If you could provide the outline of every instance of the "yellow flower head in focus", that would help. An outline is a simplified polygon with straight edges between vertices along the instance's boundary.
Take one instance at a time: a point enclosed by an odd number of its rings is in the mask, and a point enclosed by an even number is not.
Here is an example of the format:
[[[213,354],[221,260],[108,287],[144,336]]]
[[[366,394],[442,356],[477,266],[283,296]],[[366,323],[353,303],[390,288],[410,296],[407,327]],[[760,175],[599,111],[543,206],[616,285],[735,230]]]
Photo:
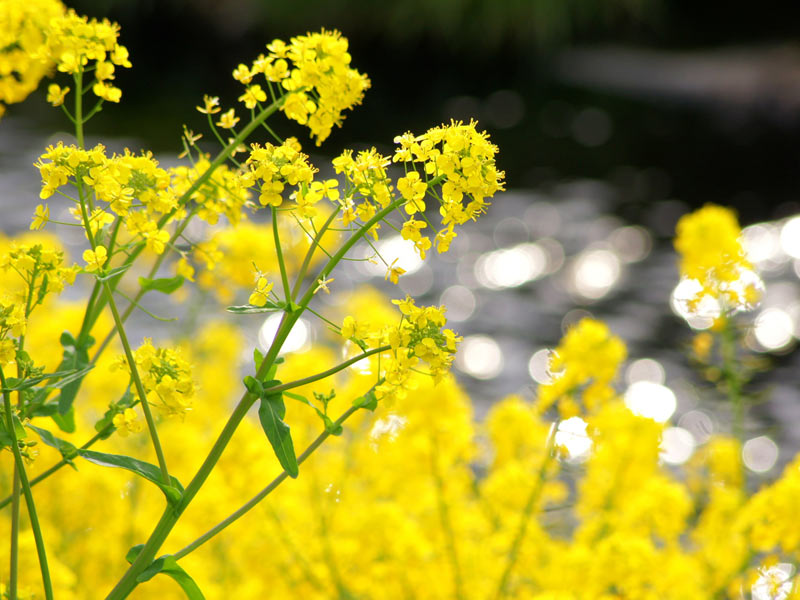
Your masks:
[[[260,307],[265,306],[269,298],[269,294],[272,289],[274,284],[273,282],[269,282],[267,278],[259,275],[256,286],[249,298],[249,304]]]
[[[107,260],[107,251],[105,247],[101,246],[97,246],[95,250],[87,249],[82,256],[87,265],[84,269],[89,272],[101,271],[103,266]]]

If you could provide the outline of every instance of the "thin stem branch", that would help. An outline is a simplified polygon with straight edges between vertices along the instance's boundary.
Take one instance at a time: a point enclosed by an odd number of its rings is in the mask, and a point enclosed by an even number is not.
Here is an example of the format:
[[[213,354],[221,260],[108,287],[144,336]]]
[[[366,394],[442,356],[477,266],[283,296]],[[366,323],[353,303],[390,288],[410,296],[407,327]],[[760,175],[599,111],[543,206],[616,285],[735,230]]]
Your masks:
[[[12,495],[8,498],[12,501],[11,520],[10,561],[9,587],[8,591],[10,600],[17,600],[18,560],[18,548],[20,505],[20,497],[21,487],[18,469],[15,462],[13,473],[13,482]]]
[[[56,463],[30,481],[30,486],[33,487],[53,474],[69,463],[66,459],[63,459],[57,463]],[[88,449],[98,441],[100,440],[113,429],[113,425],[109,425],[94,436],[80,447],[80,449]],[[13,494],[0,501],[0,510],[13,501]]]
[[[391,346],[385,345],[365,352],[323,372],[308,377],[283,384],[264,390],[264,394],[273,394],[311,383],[328,377],[359,361],[372,355],[391,350]]]
[[[177,560],[189,554],[248,512],[276,488],[289,476],[285,470],[257,494],[242,506],[198,538],[172,556]],[[327,429],[315,439],[297,459],[298,465],[302,464],[331,434]],[[358,408],[352,406],[334,422],[334,428],[344,423]]]
[[[450,516],[449,508],[444,495],[444,481],[438,463],[438,451],[435,439],[432,438],[431,469],[437,493],[437,506],[441,524],[445,537],[445,544],[453,575],[454,597],[458,600],[464,598],[463,583],[454,533]]]
[[[330,226],[338,214],[339,210],[337,209],[333,210],[321,228],[313,238],[311,244],[308,249],[298,273],[293,290],[292,289],[293,297],[297,295],[302,284],[314,253],[319,245],[322,237],[325,232]]]
[[[9,392],[4,392],[3,397],[7,427],[11,442],[11,447],[22,491],[25,498],[31,527],[33,533],[38,556],[46,600],[53,600],[53,593],[45,547],[37,512],[17,440],[13,417],[11,402],[11,396]],[[6,380],[1,367],[0,369],[0,384],[5,388],[7,387]]]
[[[293,295],[290,287],[280,240],[277,216],[278,212],[275,206],[271,206],[271,211],[273,235],[277,259],[278,261],[285,297],[285,302],[291,307],[293,300]]]
[[[158,461],[164,483],[170,486],[170,478],[166,462],[159,438],[154,418],[152,414],[143,384],[141,380],[133,353],[130,345],[110,287],[107,281],[102,283],[106,294],[106,299],[113,316],[119,338],[123,346],[124,351],[141,404],[145,417],[151,439]]]
[[[554,456],[555,437],[558,426],[558,421],[551,426],[546,443],[545,454],[539,469],[536,480],[523,510],[517,530],[507,556],[506,564],[499,582],[495,596],[496,600],[500,600],[507,595],[510,576],[518,559],[520,548],[525,537],[530,519],[541,495],[547,475],[547,470]]]

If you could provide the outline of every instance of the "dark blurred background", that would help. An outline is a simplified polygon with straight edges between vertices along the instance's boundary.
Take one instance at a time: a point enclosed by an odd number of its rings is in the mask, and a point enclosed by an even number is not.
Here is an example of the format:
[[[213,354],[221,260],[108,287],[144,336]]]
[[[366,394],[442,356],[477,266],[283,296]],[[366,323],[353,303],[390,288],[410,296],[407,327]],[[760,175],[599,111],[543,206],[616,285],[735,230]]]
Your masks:
[[[119,21],[135,67],[118,74],[124,102],[106,108],[89,129],[135,140],[159,153],[179,152],[180,124],[204,132],[204,118],[193,109],[205,93],[220,96],[224,106],[234,106],[241,87],[229,75],[239,62],[250,62],[269,41],[323,28],[337,28],[349,38],[354,65],[373,79],[363,106],[352,112],[321,149],[335,156],[342,148],[382,143],[388,152],[394,135],[409,130],[418,132],[449,118],[478,118],[502,150],[499,161],[507,173],[509,188],[546,187],[560,181],[586,177],[606,180],[619,190],[624,219],[654,225],[648,208],[660,200],[678,198],[691,208],[712,201],[737,207],[744,223],[794,213],[800,132],[800,51],[796,25],[800,20],[800,3],[719,4],[682,0],[392,0],[376,3],[359,0],[141,0],[76,0],[68,3],[80,13]],[[46,110],[43,95],[13,109],[19,115],[35,115],[45,130],[64,125],[58,111]],[[310,148],[306,132],[284,126],[284,133],[295,133]]]

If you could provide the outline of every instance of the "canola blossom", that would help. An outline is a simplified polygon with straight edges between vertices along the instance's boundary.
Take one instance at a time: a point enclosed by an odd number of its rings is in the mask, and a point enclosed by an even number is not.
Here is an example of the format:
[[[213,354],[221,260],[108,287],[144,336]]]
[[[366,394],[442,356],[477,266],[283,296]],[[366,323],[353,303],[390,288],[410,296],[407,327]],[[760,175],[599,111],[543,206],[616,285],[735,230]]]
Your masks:
[[[710,298],[720,310],[713,326],[693,339],[690,357],[726,404],[730,432],[713,436],[680,468],[661,460],[667,425],[631,412],[620,394],[618,375],[629,351],[608,325],[588,317],[571,326],[550,356],[550,380],[528,397],[499,399],[482,422],[474,420],[469,399],[449,372],[462,337],[447,326],[447,307],[422,304],[410,296],[391,299],[369,288],[347,291],[336,270],[356,246],[373,249],[368,259],[386,266],[386,280],[396,285],[406,273],[371,244],[387,229],[398,231],[424,260],[429,251],[447,252],[462,225],[483,215],[506,181],[494,162],[498,149],[476,123],[456,121],[396,137],[394,154],[346,150],[331,161],[336,178],[322,178],[297,138],[282,139],[262,124],[278,114],[307,127],[318,146],[362,100],[370,80],[352,67],[346,37],[326,30],[268,43],[264,54],[232,70],[244,88],[235,109],[209,94],[196,106],[214,136],[183,130],[184,163],[164,169],[150,151],[109,153],[101,143],[87,149],[83,129],[104,102],[119,103],[123,91],[113,85],[118,68],[132,67],[117,24],[80,16],[57,1],[0,3],[0,107],[21,101],[51,72],[46,98],[75,124],[75,144],[52,144],[35,161],[43,183],[29,232],[0,243],[0,598],[153,598],[528,599],[532,600],[800,598],[795,578],[800,542],[795,520],[800,496],[800,459],[794,458],[781,476],[755,490],[741,461],[751,379],[741,310],[757,301],[758,289],[742,250],[738,222],[728,209],[709,206],[679,221],[676,242],[682,276],[698,283],[691,309]],[[169,320],[142,305],[143,296],[169,295],[181,314],[175,336],[136,339],[126,322],[136,310],[159,322]],[[85,235],[84,247],[72,258],[46,230],[63,205]],[[314,317],[325,326],[313,346],[286,351],[294,329]],[[571,454],[566,423],[582,423],[586,453]],[[83,303],[59,297],[68,284],[85,295]],[[264,318],[255,348],[251,328]]]
[[[675,250],[680,254],[679,268],[682,277],[697,283],[697,289],[688,302],[690,310],[696,311],[703,299],[710,299],[721,307],[723,312],[744,308],[752,308],[758,301],[761,293],[760,282],[745,254],[741,239],[741,231],[734,212],[727,208],[708,204],[703,208],[680,219],[676,228]]]

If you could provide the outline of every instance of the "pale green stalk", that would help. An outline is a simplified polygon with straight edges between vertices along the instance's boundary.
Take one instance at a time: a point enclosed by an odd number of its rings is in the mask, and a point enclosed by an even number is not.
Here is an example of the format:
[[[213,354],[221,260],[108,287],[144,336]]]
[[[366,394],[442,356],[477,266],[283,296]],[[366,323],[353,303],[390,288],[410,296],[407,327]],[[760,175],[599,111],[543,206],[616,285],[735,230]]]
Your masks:
[[[36,508],[25,469],[23,459],[20,452],[14,424],[10,392],[4,390],[3,397],[7,427],[11,441],[11,448],[23,495],[24,495],[38,556],[46,600],[53,600],[53,593],[45,547],[41,529],[39,522]],[[0,384],[4,389],[8,386],[1,367],[0,370]]]
[[[290,308],[293,303],[293,298],[292,291],[290,287],[282,249],[280,242],[278,223],[277,217],[278,212],[275,206],[271,206],[271,210],[273,235],[276,253],[277,258],[284,291],[285,301]]]
[[[134,356],[126,334],[125,329],[113,298],[113,294],[107,282],[103,282],[108,304],[114,320],[119,338],[131,371],[131,375],[139,397],[151,439],[158,461],[164,483],[170,485],[170,479],[165,457],[160,442],[154,418],[151,411],[144,386],[140,377]]]
[[[13,473],[12,495],[7,498],[12,502],[11,517],[11,534],[10,545],[9,568],[9,584],[8,588],[9,600],[17,600],[18,559],[18,542],[20,507],[20,495],[21,487],[18,469],[15,462]]]
[[[457,551],[456,542],[449,511],[449,507],[446,501],[444,489],[444,482],[439,468],[438,459],[438,451],[435,439],[432,438],[431,467],[437,494],[437,505],[440,521],[445,537],[445,543],[449,561],[450,561],[453,578],[454,592],[454,598],[459,600],[464,597],[462,576]]]
[[[522,513],[518,527],[511,546],[507,554],[506,563],[495,596],[495,600],[500,600],[507,596],[509,579],[518,558],[520,549],[526,534],[528,525],[542,492],[547,475],[547,470],[554,456],[555,436],[559,423],[555,423],[551,428],[547,439],[545,453],[535,482]]]

